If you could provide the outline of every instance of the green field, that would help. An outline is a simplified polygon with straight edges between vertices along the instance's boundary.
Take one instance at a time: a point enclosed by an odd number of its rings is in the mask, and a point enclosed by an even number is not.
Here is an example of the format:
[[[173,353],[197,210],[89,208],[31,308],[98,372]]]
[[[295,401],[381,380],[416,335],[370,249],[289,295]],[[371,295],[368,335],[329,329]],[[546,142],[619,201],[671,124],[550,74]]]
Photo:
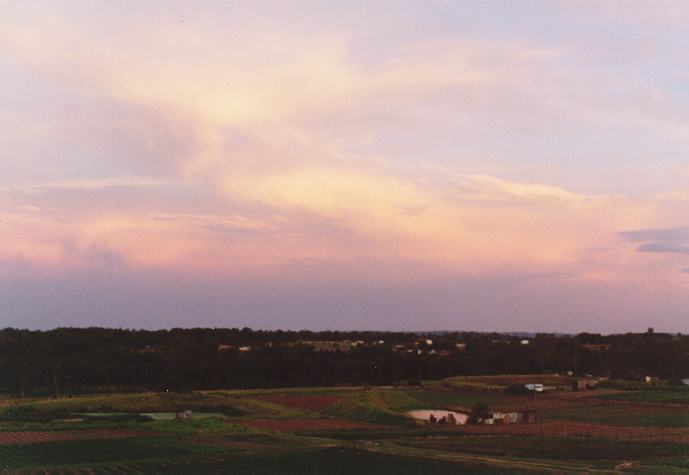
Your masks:
[[[0,402],[0,467],[12,473],[245,473],[393,473],[397,474],[454,473],[621,473],[689,473],[689,410],[676,403],[675,392],[652,390],[603,395],[593,391],[580,397],[567,390],[534,398],[508,395],[499,388],[535,377],[503,377],[454,378],[444,382],[428,382],[421,388],[325,388],[117,394],[58,399],[4,400]],[[405,412],[416,409],[450,409],[470,411],[479,403],[485,408],[518,408],[529,403],[541,422],[516,427],[522,432],[508,432],[515,427],[457,426],[432,425],[409,418]],[[573,429],[567,437],[567,424],[588,424],[585,436]],[[175,419],[176,411],[193,410],[190,419]],[[559,424],[552,435],[547,435],[551,423]],[[634,439],[624,435],[633,428],[637,432]],[[122,438],[109,438],[113,433]]]

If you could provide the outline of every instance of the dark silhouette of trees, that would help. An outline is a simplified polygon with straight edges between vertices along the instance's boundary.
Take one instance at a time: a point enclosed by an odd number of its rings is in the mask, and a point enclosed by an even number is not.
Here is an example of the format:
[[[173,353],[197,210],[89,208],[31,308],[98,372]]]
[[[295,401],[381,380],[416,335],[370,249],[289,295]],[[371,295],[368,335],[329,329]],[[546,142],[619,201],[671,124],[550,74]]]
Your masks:
[[[640,381],[647,374],[674,382],[689,376],[689,336],[654,332],[613,335],[582,334],[574,336],[545,334],[530,335],[528,344],[521,344],[522,337],[493,333],[458,332],[429,334],[370,332],[255,331],[247,328],[240,329],[200,328],[151,331],[95,328],[60,328],[45,332],[11,329],[0,330],[0,392],[22,397],[37,396],[62,396],[86,392],[306,386],[328,386],[341,384],[389,385],[460,375],[547,373],[589,374]],[[318,351],[310,341],[363,341],[345,351]]]

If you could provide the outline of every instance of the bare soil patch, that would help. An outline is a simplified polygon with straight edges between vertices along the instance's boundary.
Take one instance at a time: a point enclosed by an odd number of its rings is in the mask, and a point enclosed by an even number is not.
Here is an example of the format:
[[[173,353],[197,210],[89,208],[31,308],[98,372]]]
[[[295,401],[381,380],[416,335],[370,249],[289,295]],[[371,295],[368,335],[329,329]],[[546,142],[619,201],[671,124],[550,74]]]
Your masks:
[[[353,421],[340,419],[319,418],[317,419],[287,419],[283,420],[271,419],[257,419],[245,422],[244,424],[250,427],[254,428],[279,432],[307,431],[338,430],[375,429],[383,428],[384,426]]]
[[[104,439],[116,439],[129,438],[150,437],[157,434],[147,431],[129,429],[87,429],[85,430],[61,431],[37,431],[15,432],[0,432],[0,445],[29,444],[36,443],[77,440]]]

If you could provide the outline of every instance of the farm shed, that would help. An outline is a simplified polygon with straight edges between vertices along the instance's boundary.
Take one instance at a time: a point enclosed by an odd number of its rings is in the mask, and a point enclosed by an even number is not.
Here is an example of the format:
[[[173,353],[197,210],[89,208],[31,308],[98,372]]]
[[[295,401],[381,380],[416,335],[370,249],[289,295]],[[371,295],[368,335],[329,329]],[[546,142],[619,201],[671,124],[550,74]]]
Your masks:
[[[590,379],[579,379],[572,383],[572,390],[577,391],[583,390],[594,389],[597,387],[598,383],[597,381]]]

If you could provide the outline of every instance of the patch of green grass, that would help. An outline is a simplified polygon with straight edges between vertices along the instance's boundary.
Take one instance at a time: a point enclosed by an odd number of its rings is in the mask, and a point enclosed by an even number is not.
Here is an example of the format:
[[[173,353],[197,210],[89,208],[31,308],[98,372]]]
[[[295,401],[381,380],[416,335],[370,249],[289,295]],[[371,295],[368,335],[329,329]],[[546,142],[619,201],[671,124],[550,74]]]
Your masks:
[[[234,407],[242,411],[246,414],[254,417],[265,418],[271,418],[275,417],[284,418],[290,417],[295,418],[305,417],[305,412],[297,408],[289,407],[285,406],[259,398],[244,396],[246,397],[238,397],[231,400]]]
[[[364,401],[369,405],[394,411],[403,411],[407,407],[416,404],[418,401],[405,390],[387,389],[380,389],[376,388],[360,393],[356,396],[359,400]]]
[[[377,424],[386,425],[409,426],[414,425],[413,421],[404,415],[388,408],[385,396],[378,391],[367,391],[354,394],[336,403],[326,409],[323,413],[330,416]]]
[[[478,403],[483,403],[489,405],[495,404],[501,402],[504,398],[486,392],[466,391],[461,391],[450,389],[442,389],[430,390],[421,389],[417,390],[404,390],[403,393],[409,397],[409,402],[394,408],[405,411],[415,409],[447,409],[457,407],[470,408]]]
[[[414,424],[410,419],[398,413],[381,408],[369,405],[364,402],[355,402],[332,406],[323,413],[328,415],[358,421],[376,424],[386,425],[407,426]]]

